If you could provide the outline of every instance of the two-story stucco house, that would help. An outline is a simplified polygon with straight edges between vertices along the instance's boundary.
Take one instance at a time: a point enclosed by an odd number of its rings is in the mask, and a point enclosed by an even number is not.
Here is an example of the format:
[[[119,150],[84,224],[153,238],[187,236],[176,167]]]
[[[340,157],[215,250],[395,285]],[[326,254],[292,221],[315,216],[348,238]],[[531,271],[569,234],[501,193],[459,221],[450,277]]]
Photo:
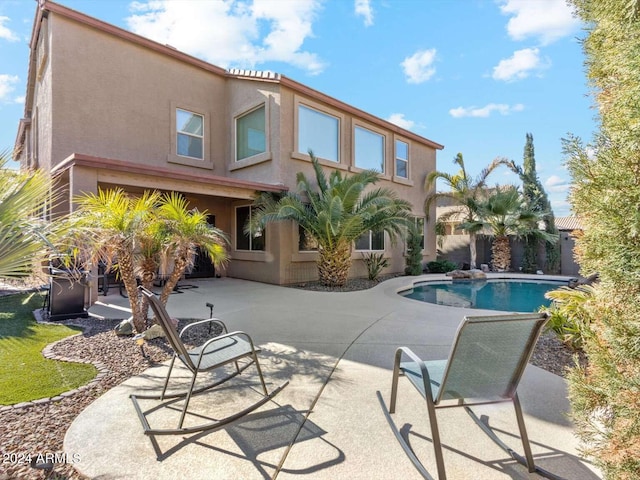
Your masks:
[[[60,175],[69,195],[65,210],[73,210],[73,196],[118,186],[135,195],[147,189],[181,192],[193,206],[211,213],[211,222],[229,235],[231,260],[222,275],[280,284],[317,279],[315,251],[307,249],[297,226],[287,223],[269,225],[263,235],[246,235],[243,230],[255,193],[296,189],[296,172],[314,176],[307,150],[312,149],[327,171],[338,168],[347,174],[365,168],[377,168],[382,174],[381,186],[392,188],[413,204],[417,219],[424,218],[424,177],[436,167],[436,152],[442,146],[281,75],[265,72],[227,70],[47,0],[39,1],[32,36],[24,118],[20,122],[16,143],[22,167],[39,167]],[[391,260],[390,273],[403,271],[405,246],[373,234],[355,243],[351,276],[365,275],[360,251],[382,250]],[[424,260],[435,259],[435,236],[431,227],[425,224]],[[200,264],[202,275],[213,274]]]

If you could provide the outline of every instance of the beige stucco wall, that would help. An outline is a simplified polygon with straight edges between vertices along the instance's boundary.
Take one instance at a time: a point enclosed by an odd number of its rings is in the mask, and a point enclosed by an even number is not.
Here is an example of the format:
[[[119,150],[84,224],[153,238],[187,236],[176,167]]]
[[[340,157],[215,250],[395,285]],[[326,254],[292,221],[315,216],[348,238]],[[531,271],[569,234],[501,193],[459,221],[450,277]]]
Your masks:
[[[172,160],[172,143],[176,132],[172,127],[176,106],[205,116],[205,138],[209,143],[209,148],[205,147],[205,159],[201,161],[184,161],[196,166],[173,164],[178,170],[197,171],[199,167],[219,173],[225,172],[225,150],[211,147],[225,144],[224,78],[56,15],[50,15],[50,29],[53,35],[51,62],[53,88],[52,105],[54,132],[52,154],[53,161],[59,161],[75,152],[142,163],[149,166],[166,166],[168,160]]]

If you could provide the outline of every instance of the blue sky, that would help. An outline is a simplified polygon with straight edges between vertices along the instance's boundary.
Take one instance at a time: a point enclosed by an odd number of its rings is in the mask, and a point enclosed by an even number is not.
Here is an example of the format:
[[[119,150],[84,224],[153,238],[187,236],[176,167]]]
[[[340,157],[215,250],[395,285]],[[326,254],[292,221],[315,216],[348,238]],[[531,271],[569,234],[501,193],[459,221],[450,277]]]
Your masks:
[[[557,217],[570,214],[566,198],[571,180],[563,164],[561,141],[569,132],[589,141],[597,125],[584,74],[584,59],[579,40],[585,33],[563,0],[150,0],[59,0],[61,4],[184,51],[225,68],[248,68],[278,72],[446,146],[438,155],[438,169],[454,173],[453,157],[461,151],[469,172],[475,175],[496,157],[507,157],[521,164],[526,132],[533,133],[538,174],[550,197]],[[22,116],[29,51],[28,43],[37,2],[29,0],[0,0],[0,150],[12,148],[19,120]],[[515,177],[504,170],[495,173],[491,183],[518,183]]]

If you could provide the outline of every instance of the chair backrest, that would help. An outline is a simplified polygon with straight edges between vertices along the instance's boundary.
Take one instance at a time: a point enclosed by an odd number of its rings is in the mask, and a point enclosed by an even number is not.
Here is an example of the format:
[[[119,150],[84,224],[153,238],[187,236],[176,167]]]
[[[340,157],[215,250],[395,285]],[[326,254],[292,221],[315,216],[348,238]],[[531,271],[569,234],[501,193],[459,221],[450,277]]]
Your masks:
[[[142,286],[138,286],[139,290],[148,300],[158,323],[162,328],[169,343],[175,353],[190,370],[195,371],[196,368],[191,359],[188,352],[171,320],[165,308],[155,294]]]
[[[485,399],[505,399],[513,397],[543,327],[547,320],[547,315],[542,312],[532,314],[516,314],[475,317],[466,317],[458,328],[455,340],[450,352],[447,364],[435,403],[445,400],[466,398]]]

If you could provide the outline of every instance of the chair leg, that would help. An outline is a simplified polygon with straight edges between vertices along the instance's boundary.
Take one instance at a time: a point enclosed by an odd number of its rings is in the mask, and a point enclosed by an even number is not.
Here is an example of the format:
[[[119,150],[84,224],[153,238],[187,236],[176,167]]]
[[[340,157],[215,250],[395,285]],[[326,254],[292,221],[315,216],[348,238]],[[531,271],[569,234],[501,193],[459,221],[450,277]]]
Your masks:
[[[265,396],[268,396],[268,392],[264,379],[263,375],[257,356],[256,352],[254,351],[252,355],[255,364],[257,369],[262,386],[263,390]]]
[[[446,475],[441,443],[438,426],[435,406],[434,406],[433,402],[428,393],[426,401],[432,434],[432,438],[438,473],[438,480],[446,480]]]
[[[391,392],[390,405],[389,411],[391,414],[395,413],[398,384],[398,381],[400,373],[400,361],[402,352],[399,348],[396,352],[393,371]]]
[[[190,400],[196,381],[198,370],[194,371],[190,387],[187,395],[185,399],[185,403],[182,411],[178,426],[179,429],[183,427],[183,424],[186,414]]]
[[[536,470],[526,429],[522,412],[522,410],[517,393],[515,393],[513,398],[513,402],[515,409],[517,421],[524,450],[527,463],[528,471],[533,472]]]
[[[176,356],[174,355],[171,360],[169,368],[164,384],[162,392],[160,398],[160,400],[164,400],[164,396],[166,392],[168,386],[169,380],[175,360]]]

